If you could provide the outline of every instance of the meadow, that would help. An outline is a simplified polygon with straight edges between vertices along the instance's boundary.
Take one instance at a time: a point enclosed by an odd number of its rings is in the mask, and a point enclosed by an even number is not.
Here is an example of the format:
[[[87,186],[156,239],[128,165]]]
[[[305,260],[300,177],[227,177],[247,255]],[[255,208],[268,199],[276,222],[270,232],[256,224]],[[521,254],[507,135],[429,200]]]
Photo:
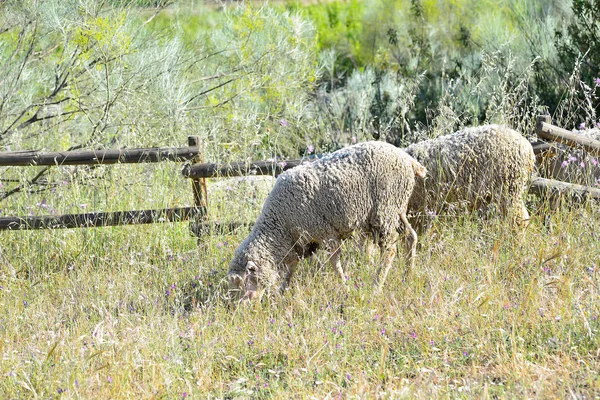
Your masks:
[[[228,293],[225,277],[228,261],[246,232],[228,236],[204,237],[199,247],[184,223],[57,232],[6,232],[2,251],[3,269],[1,280],[2,393],[9,398],[54,397],[162,397],[166,398],[297,397],[333,398],[358,397],[594,397],[600,389],[597,334],[599,329],[598,210],[590,206],[553,212],[551,230],[544,228],[544,212],[535,215],[524,240],[518,240],[504,221],[481,222],[470,217],[440,221],[422,237],[415,270],[405,278],[400,265],[391,271],[382,295],[375,295],[371,286],[374,270],[353,240],[343,246],[350,290],[346,292],[322,254],[303,262],[289,292],[250,305],[238,306]]]
[[[9,398],[594,398],[600,393],[599,209],[596,203],[550,205],[549,201],[529,195],[526,203],[533,218],[523,237],[517,236],[504,219],[480,220],[477,215],[438,216],[429,230],[420,237],[415,269],[404,277],[402,258],[391,271],[381,295],[372,291],[374,269],[354,239],[343,246],[348,292],[329,266],[324,252],[302,262],[288,292],[240,306],[227,288],[226,273],[235,248],[249,232],[245,227],[230,235],[192,236],[188,223],[43,231],[4,231],[0,255],[0,397]],[[0,57],[5,73],[0,79],[0,143],[3,151],[33,149],[56,151],[72,148],[182,146],[189,135],[201,135],[205,160],[214,162],[299,157],[378,137],[401,145],[479,123],[507,123],[532,137],[535,115],[550,110],[556,123],[567,128],[596,125],[597,83],[585,81],[585,62],[572,65],[570,72],[555,81],[559,101],[537,85],[538,67],[556,61],[558,46],[546,39],[544,64],[528,52],[527,39],[516,39],[526,16],[531,37],[553,31],[559,14],[553,1],[538,10],[533,2],[520,1],[485,15],[464,13],[469,1],[444,2],[454,36],[444,34],[443,18],[433,2],[380,1],[381,8],[362,7],[359,2],[208,7],[192,0],[156,9],[162,2],[146,2],[143,9],[112,2],[85,0],[26,2],[0,1]],[[3,167],[0,171],[0,215],[46,215],[94,211],[160,208],[193,205],[191,183],[181,175],[181,163],[86,167]],[[245,187],[209,180],[209,220],[252,221],[258,215],[265,193],[250,197]],[[460,45],[460,27],[474,27],[469,35],[480,47]],[[403,15],[412,17],[405,32],[398,27],[394,43],[386,24],[397,27]],[[419,46],[444,50],[446,58],[418,52]],[[382,36],[366,29],[381,16]],[[455,69],[444,61],[465,61]],[[381,43],[375,51],[365,43]],[[405,45],[410,54],[396,52]]]

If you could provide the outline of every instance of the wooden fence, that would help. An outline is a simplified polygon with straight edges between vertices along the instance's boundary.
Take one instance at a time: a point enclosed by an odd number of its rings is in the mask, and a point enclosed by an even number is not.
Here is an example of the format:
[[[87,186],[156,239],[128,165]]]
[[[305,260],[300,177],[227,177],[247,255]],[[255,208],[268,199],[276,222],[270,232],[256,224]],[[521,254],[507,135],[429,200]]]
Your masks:
[[[311,160],[304,159],[223,164],[203,163],[198,137],[192,135],[188,140],[188,146],[179,148],[152,148],[85,151],[72,151],[49,153],[27,151],[0,153],[0,166],[30,166],[97,165],[123,163],[151,163],[164,161],[187,162],[182,171],[184,176],[191,179],[194,198],[194,206],[190,207],[148,210],[86,213],[51,216],[0,217],[0,230],[79,228],[185,221],[195,219],[191,226],[192,232],[198,236],[214,234],[228,234],[240,228],[250,226],[253,222],[227,222],[209,221],[207,213],[208,199],[207,194],[206,179],[251,175],[278,175],[286,170]],[[554,142],[583,149],[591,154],[600,155],[600,142],[552,125],[549,116],[538,116],[535,130],[540,141],[532,143],[537,162],[541,163],[550,156],[556,154]],[[535,194],[554,197],[559,196],[568,197],[571,201],[600,200],[600,189],[544,178],[536,178],[531,181],[530,192]]]
[[[249,163],[216,164],[210,163],[196,164],[183,168],[184,176],[195,179],[202,179],[251,175],[277,175],[286,170],[311,160],[295,160],[271,161],[260,161]],[[537,120],[536,131],[539,141],[531,143],[539,165],[549,157],[556,155],[557,149],[553,142],[558,142],[568,146],[581,148],[593,154],[600,154],[600,142],[568,131],[551,124],[550,116],[539,116]],[[548,196],[552,198],[563,197],[575,202],[581,202],[589,199],[600,200],[600,190],[594,188],[546,178],[539,177],[533,179],[530,184],[529,192],[541,196]],[[216,234],[228,234],[242,227],[252,226],[252,222],[208,222],[208,215],[202,215],[203,219],[191,225],[191,230],[198,236]]]
[[[144,210],[55,215],[49,216],[0,217],[0,230],[59,229],[158,223],[163,222],[177,222],[200,218],[206,214],[206,179],[192,178],[192,189],[194,193],[194,206],[190,207],[174,208],[155,210]],[[0,153],[0,166],[42,166],[101,165],[123,163],[154,163],[168,160],[178,162],[191,162],[192,166],[203,161],[197,136],[188,137],[188,146],[179,148],[143,148],[135,149],[71,151],[47,153],[32,151],[24,151]]]
[[[549,115],[541,115],[537,117],[536,129],[536,133],[541,142],[532,143],[537,160],[539,164],[545,163],[547,159],[557,154],[556,144],[543,142],[545,140],[560,143],[567,146],[584,150],[591,155],[600,156],[600,141],[560,128],[551,124],[551,119]],[[557,180],[539,177],[533,179],[530,186],[530,193],[554,198],[561,197],[566,198],[572,202],[580,202],[588,200],[600,200],[600,189],[590,187]]]

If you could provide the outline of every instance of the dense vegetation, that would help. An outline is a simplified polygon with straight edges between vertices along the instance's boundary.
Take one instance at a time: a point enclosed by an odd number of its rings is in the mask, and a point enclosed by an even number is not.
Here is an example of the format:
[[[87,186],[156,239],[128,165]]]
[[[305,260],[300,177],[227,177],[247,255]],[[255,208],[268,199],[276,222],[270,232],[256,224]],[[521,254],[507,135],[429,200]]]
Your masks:
[[[504,397],[593,396],[600,391],[598,348],[599,321],[598,208],[592,204],[559,207],[549,215],[548,204],[530,196],[527,203],[534,218],[522,241],[499,219],[481,223],[475,216],[438,219],[431,230],[421,237],[416,270],[404,278],[399,267],[390,273],[383,296],[374,296],[370,285],[374,270],[353,240],[345,245],[350,292],[344,293],[322,254],[303,264],[290,292],[249,307],[236,307],[229,297],[224,280],[228,261],[247,230],[228,236],[204,237],[199,247],[186,224],[32,232],[5,232],[0,255],[0,393],[6,398],[55,397],[283,397],[293,393],[301,397]],[[597,125],[600,8],[591,0],[558,1],[390,0],[206,4],[200,1],[0,0],[0,150],[184,146],[189,135],[201,135],[206,160],[217,161],[296,157],[332,150],[353,142],[377,138],[401,145],[479,123],[507,123],[530,137],[537,113],[550,112],[557,124],[569,128]],[[169,207],[192,203],[190,183],[181,177],[180,164],[166,162],[158,165],[121,165],[106,167],[3,167],[0,171],[0,215],[34,215]],[[264,198],[231,181],[222,185],[209,182],[210,220],[254,220]]]

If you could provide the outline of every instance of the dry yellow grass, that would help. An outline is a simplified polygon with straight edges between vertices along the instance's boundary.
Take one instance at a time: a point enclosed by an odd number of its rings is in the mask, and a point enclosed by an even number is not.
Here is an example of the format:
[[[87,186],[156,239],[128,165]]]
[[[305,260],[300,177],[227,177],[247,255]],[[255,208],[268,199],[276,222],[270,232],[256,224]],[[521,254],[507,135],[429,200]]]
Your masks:
[[[593,397],[600,391],[598,334],[599,296],[598,246],[600,239],[597,208],[588,207],[561,210],[554,214],[550,232],[542,226],[543,217],[535,216],[524,241],[519,241],[502,221],[481,222],[467,217],[438,222],[422,239],[415,271],[404,281],[399,267],[390,273],[383,295],[375,296],[371,287],[373,270],[355,243],[349,242],[344,247],[351,291],[345,292],[321,255],[302,264],[289,292],[249,306],[238,307],[229,300],[224,282],[228,261],[245,232],[235,236],[207,238],[199,249],[184,224],[53,232],[4,232],[0,281],[0,348],[1,392],[5,398],[57,397],[108,398],[298,397],[331,398],[363,397]]]

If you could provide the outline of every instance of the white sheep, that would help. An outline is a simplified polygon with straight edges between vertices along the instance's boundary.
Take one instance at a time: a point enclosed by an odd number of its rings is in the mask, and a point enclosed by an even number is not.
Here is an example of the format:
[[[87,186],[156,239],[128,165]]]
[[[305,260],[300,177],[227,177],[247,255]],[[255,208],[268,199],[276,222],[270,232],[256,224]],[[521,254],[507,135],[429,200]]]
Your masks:
[[[402,150],[384,142],[365,142],[336,151],[316,161],[296,167],[282,174],[277,180],[263,207],[262,211],[251,232],[235,251],[234,257],[230,263],[228,276],[231,286],[245,290],[244,299],[251,299],[259,295],[263,289],[273,286],[280,276],[284,279],[280,289],[286,288],[299,260],[312,254],[320,247],[330,252],[330,263],[342,280],[345,274],[340,261],[340,244],[355,231],[370,233],[381,249],[383,262],[376,275],[375,284],[378,291],[382,287],[396,253],[395,243],[401,223],[407,235],[407,266],[413,266],[417,237],[406,217],[407,205],[415,183],[415,176],[425,176],[425,168]]]
[[[454,133],[411,145],[404,150],[425,166],[429,172],[425,179],[418,179],[411,198],[408,209],[412,215],[411,221],[418,231],[425,229],[428,216],[457,210],[478,211],[489,211],[493,207],[504,216],[510,218],[514,227],[523,229],[527,226],[529,214],[525,206],[523,197],[535,166],[535,157],[531,144],[517,131],[501,125],[486,125],[478,127],[467,128]]]

